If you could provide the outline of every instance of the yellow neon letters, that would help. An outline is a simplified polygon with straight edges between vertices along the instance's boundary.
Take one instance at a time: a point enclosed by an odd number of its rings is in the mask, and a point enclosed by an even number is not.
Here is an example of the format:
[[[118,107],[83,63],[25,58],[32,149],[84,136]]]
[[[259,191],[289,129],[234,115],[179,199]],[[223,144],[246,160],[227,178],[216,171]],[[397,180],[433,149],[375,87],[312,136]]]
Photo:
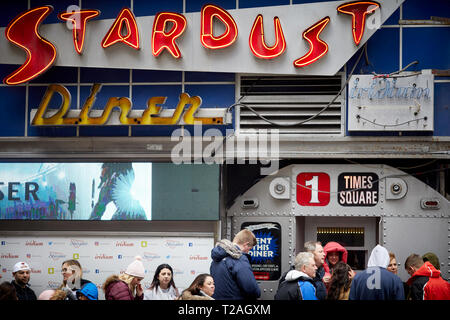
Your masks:
[[[152,97],[147,100],[147,107],[139,116],[137,110],[132,113],[132,103],[128,97],[110,97],[100,116],[92,116],[92,110],[97,94],[101,88],[101,84],[93,84],[90,95],[86,100],[81,110],[70,109],[71,94],[63,85],[53,84],[48,87],[32,121],[32,125],[39,126],[62,126],[66,125],[79,126],[96,126],[107,125],[114,108],[119,109],[120,113],[118,119],[121,125],[193,125],[199,123],[213,125],[221,125],[225,122],[223,117],[197,117],[195,116],[201,105],[202,101],[199,96],[190,97],[187,93],[180,93],[179,101],[175,109],[165,109],[161,106],[166,102],[167,97]],[[46,116],[48,105],[56,92],[62,97],[62,102],[57,112],[47,118]],[[166,111],[163,116],[163,111]]]

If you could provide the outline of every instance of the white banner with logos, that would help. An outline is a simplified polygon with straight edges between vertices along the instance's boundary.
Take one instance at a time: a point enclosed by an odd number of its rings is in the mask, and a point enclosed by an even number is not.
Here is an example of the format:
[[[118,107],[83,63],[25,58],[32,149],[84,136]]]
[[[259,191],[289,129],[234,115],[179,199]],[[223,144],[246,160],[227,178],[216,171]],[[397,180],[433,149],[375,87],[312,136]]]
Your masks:
[[[99,299],[104,299],[104,294],[101,288],[104,282],[110,275],[123,273],[137,255],[141,256],[146,270],[146,276],[142,283],[145,290],[150,286],[157,266],[163,263],[167,263],[173,268],[175,284],[180,291],[188,287],[197,275],[204,273],[208,273],[211,261],[210,254],[214,244],[214,237],[180,237],[126,236],[74,236],[6,236],[0,235],[0,269],[1,281],[12,281],[12,268],[16,262],[25,261],[30,265],[31,271],[30,285],[38,297],[42,291],[50,288],[54,289],[60,286],[62,282],[61,266],[63,261],[70,259],[77,259],[82,266],[83,278],[91,281],[96,284],[99,290]]]

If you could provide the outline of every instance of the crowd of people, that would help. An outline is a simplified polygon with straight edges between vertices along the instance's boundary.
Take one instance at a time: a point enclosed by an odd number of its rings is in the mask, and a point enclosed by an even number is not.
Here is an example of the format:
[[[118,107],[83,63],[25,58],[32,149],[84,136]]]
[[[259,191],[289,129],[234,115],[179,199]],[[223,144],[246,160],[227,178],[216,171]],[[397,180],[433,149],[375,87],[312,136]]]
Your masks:
[[[450,283],[441,276],[439,259],[432,251],[423,255],[411,254],[406,260],[404,266],[410,277],[405,283],[397,276],[398,264],[394,253],[389,253],[387,249],[379,245],[372,250],[365,270],[356,272],[347,264],[348,251],[338,242],[329,242],[324,246],[318,241],[309,241],[305,243],[303,252],[297,253],[293,267],[281,276],[275,296],[275,300],[450,300]],[[254,276],[250,262],[249,252],[257,243],[255,235],[245,228],[239,232],[232,241],[226,239],[220,240],[212,250],[210,272],[198,275],[187,289],[180,292],[174,283],[172,266],[163,263],[157,267],[150,287],[144,291],[141,282],[145,276],[145,266],[138,255],[122,274],[109,276],[101,286],[106,300],[255,300],[261,297],[261,291]],[[82,268],[78,260],[68,260],[63,262],[61,271],[63,278],[60,288],[45,290],[37,297],[29,285],[31,268],[26,262],[17,262],[13,268],[13,281],[0,283],[0,300],[98,300],[98,287],[90,281],[83,278]]]

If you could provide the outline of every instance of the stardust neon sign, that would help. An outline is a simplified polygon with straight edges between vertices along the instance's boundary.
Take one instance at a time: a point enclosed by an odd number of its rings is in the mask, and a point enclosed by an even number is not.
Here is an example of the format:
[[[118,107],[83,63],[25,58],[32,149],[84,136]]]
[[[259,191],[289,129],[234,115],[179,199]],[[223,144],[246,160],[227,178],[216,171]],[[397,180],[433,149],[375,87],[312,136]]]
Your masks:
[[[6,39],[27,52],[27,59],[20,68],[4,78],[3,82],[9,85],[20,84],[29,81],[46,71],[55,61],[57,50],[55,45],[40,34],[39,30],[43,21],[53,9],[51,6],[43,6],[26,12],[13,19],[5,30]],[[208,4],[202,7],[199,18],[200,28],[198,29],[201,46],[207,51],[219,51],[236,46],[240,31],[232,14],[218,5]],[[161,12],[154,17],[151,33],[151,56],[161,61],[160,55],[165,55],[179,61],[183,58],[183,51],[179,43],[193,21],[186,19],[186,15],[170,12]],[[266,35],[268,30],[264,29],[263,14],[257,14],[250,29],[244,31],[249,32],[248,39],[248,51],[257,60],[265,61],[269,60],[280,61],[280,56],[284,56],[288,49],[288,39],[282,26],[289,26],[289,21],[284,22],[282,18],[277,16],[273,17],[273,30],[275,41],[268,43]],[[291,60],[291,68],[300,69],[319,62],[328,52],[330,38],[323,37],[324,30],[328,28],[332,19],[336,19],[328,15],[317,20],[304,30],[301,37],[295,37],[298,42],[304,41],[308,49],[307,53],[295,52],[296,57]],[[107,51],[110,47],[122,45],[141,51],[140,36],[141,31],[133,13],[129,8],[123,8],[104,36],[101,42],[97,44]],[[367,15],[371,14],[382,7],[376,2],[370,1],[355,1],[344,3],[334,7],[335,12],[342,13],[343,18],[338,17],[342,23],[350,23],[344,15],[352,15],[351,26],[347,30],[351,31],[354,43],[358,47],[362,38]],[[78,55],[82,54],[86,35],[89,31],[88,21],[101,14],[96,10],[80,9],[79,11],[63,12],[58,15],[61,20],[72,23],[73,27],[72,35],[75,51]],[[222,34],[217,35],[219,23],[225,29]],[[84,54],[88,50],[99,50],[91,47],[84,49]],[[294,43],[289,47],[295,48]],[[29,30],[35,32],[23,32]]]

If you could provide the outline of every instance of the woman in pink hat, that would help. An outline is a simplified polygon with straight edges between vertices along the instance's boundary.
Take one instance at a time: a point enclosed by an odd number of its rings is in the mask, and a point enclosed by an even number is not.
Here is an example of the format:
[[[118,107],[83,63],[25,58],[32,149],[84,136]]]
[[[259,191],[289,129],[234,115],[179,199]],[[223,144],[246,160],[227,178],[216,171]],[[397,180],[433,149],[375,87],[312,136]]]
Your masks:
[[[133,262],[128,266],[124,274],[120,275],[113,275],[108,278],[103,285],[103,289],[105,293],[105,300],[143,300],[143,291],[142,287],[140,283],[145,276],[145,269],[140,256],[137,256]]]

